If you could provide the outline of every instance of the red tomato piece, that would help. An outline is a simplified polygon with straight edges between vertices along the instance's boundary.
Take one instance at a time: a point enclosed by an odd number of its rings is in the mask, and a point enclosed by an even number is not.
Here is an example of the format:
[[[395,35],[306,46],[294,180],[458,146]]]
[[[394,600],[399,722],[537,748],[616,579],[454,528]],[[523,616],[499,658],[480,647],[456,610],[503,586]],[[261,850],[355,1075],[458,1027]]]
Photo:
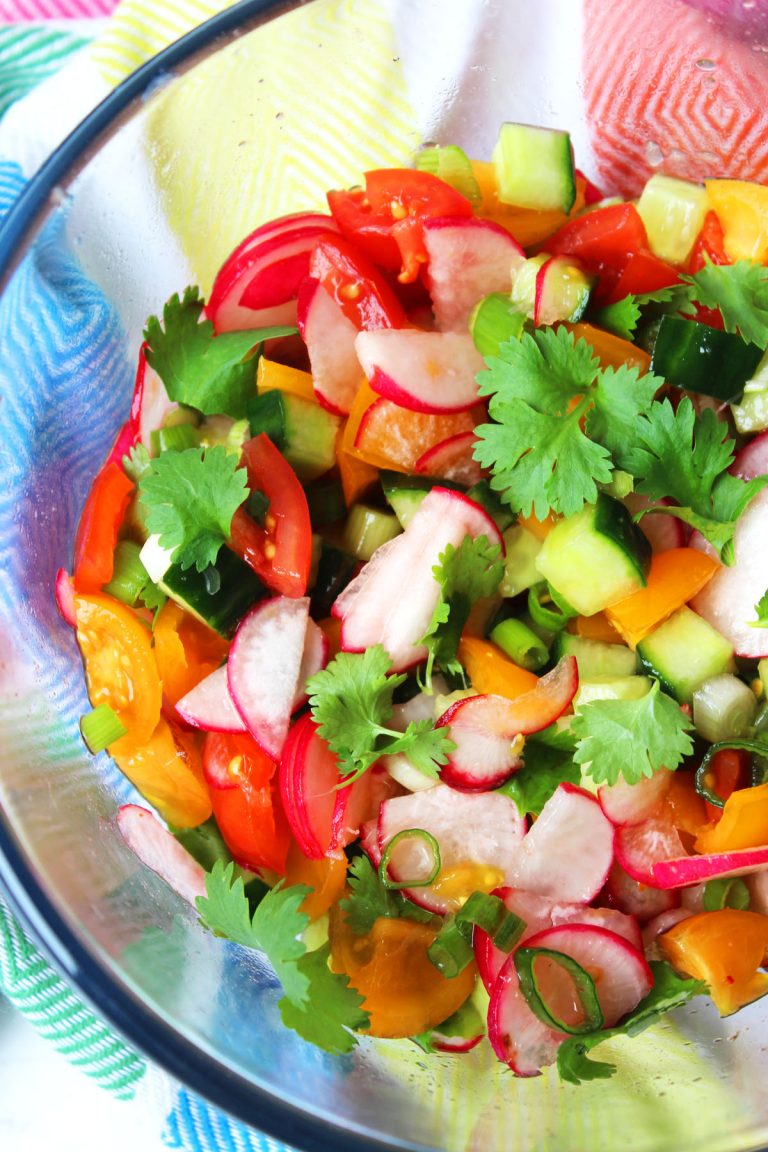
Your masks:
[[[688,261],[688,272],[694,273],[702,269],[708,261],[720,265],[732,263],[725,252],[723,228],[715,211],[709,210],[706,215],[701,229],[696,239]]]
[[[357,244],[367,256],[382,267],[392,270],[400,269],[399,279],[404,283],[414,282],[427,258],[422,231],[422,221],[427,218],[446,216],[472,216],[472,204],[453,187],[433,174],[411,169],[375,169],[365,174],[365,189],[329,192],[327,196],[330,209],[342,233]]]
[[[73,579],[76,590],[81,593],[99,592],[112,578],[114,569],[114,552],[118,535],[134,485],[117,462],[110,459],[97,475],[86,501],[77,530]]]
[[[372,330],[384,328],[399,328],[407,326],[407,318],[402,306],[384,277],[354,244],[342,237],[326,237],[319,241],[311,257],[309,275],[319,280],[324,288],[358,330]]]
[[[677,283],[679,274],[676,269],[647,250],[644,249],[630,255],[624,264],[616,281],[606,298],[607,302],[617,301],[631,294],[640,294],[653,292]]]
[[[577,257],[591,273],[602,276],[597,296],[601,303],[610,295],[628,258],[636,253],[648,251],[647,235],[642,219],[632,203],[621,203],[592,210],[569,221],[545,242],[546,251],[553,254],[562,254]]]
[[[266,434],[262,433],[243,444],[242,463],[247,469],[249,486],[265,494],[269,500],[269,507],[262,526],[241,507],[235,512],[230,529],[230,545],[268,586],[281,595],[298,598],[305,594],[309,575],[312,551],[311,523],[305,493],[294,471]]]
[[[284,875],[291,836],[276,790],[276,763],[269,758],[248,734],[207,733],[203,748],[203,769],[210,792],[214,815],[222,835],[236,862],[253,870],[266,869]]]

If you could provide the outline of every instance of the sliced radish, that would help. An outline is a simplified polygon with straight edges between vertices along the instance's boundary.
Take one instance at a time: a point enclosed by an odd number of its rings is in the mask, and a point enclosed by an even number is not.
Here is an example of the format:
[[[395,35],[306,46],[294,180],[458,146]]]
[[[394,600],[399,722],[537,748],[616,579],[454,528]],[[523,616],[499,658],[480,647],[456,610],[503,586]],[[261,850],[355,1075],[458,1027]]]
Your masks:
[[[604,1027],[609,1028],[634,1009],[650,990],[653,984],[652,974],[641,951],[631,945],[624,937],[601,927],[582,924],[571,924],[546,929],[527,941],[526,946],[532,948],[544,948],[565,954],[575,960],[593,979],[597,996],[604,1018]],[[552,985],[557,985],[562,978],[562,970],[551,971]]]
[[[201,681],[176,703],[176,711],[189,724],[193,727],[207,731],[230,732],[246,732],[248,728],[232,699],[229,688],[227,666],[223,665]]]
[[[643,883],[630,876],[618,862],[614,861],[601,896],[601,902],[606,902],[609,906],[635,918],[642,924],[671,909],[679,906],[680,898],[678,893],[659,889]]]
[[[569,924],[578,924],[605,929],[623,938],[636,949],[642,950],[642,934],[637,918],[612,908],[596,908],[588,905],[556,904],[551,909],[551,922],[553,927]]]
[[[437,326],[441,331],[466,332],[472,310],[481,298],[492,292],[510,292],[514,269],[526,259],[524,251],[506,230],[490,221],[473,218],[442,217],[424,220],[422,233],[428,256],[426,279],[432,300]]]
[[[649,777],[643,777],[638,783],[630,785],[621,778],[613,785],[599,787],[598,798],[604,813],[614,825],[634,824],[642,822],[650,816],[661,802],[669,787],[672,775],[669,770],[661,769]]]
[[[206,895],[205,871],[160,822],[152,812],[134,804],[121,806],[117,815],[117,826],[124,841],[141,862],[157,874],[184,899],[194,906],[197,897]]]
[[[587,903],[595,897],[604,884],[612,862],[614,831],[595,798],[582,790],[569,784],[561,784],[545,804],[540,815],[527,834],[510,870],[510,884],[564,902]]]
[[[763,870],[754,873],[746,877],[746,881],[750,894],[750,909],[763,915],[768,915],[768,871]]]
[[[414,470],[418,474],[433,476],[471,486],[483,479],[484,473],[480,465],[473,457],[474,445],[478,442],[475,431],[464,431],[449,437],[430,448],[417,459]]]
[[[340,776],[336,758],[318,734],[311,713],[307,712],[290,728],[279,764],[279,776],[282,805],[292,832],[303,854],[311,859],[319,859],[333,851],[334,826],[338,827],[341,817],[338,809],[349,798],[338,787]]]
[[[272,759],[279,760],[287,733],[296,696],[304,650],[309,606],[309,598],[293,598],[280,596],[259,603],[240,623],[231,646],[228,662],[228,680],[230,693],[237,709],[254,739]]]
[[[570,704],[578,687],[578,666],[574,656],[564,656],[552,671],[541,678],[533,689],[513,701],[498,695],[480,695],[459,700],[443,713],[435,727],[447,727],[456,746],[441,772],[442,780],[454,788],[471,791],[482,790],[498,786],[522,765],[522,761],[513,744],[517,737],[540,731],[554,722]]]
[[[431,1038],[433,1046],[436,1050],[448,1054],[464,1054],[474,1049],[484,1038],[485,1033],[481,1032],[471,1037],[453,1037],[445,1036],[438,1031],[433,1031]]]
[[[729,470],[733,474],[747,481],[768,474],[768,431],[764,431],[752,438],[737,454]]]
[[[391,798],[402,794],[403,790],[381,764],[376,764],[353,783],[338,790],[339,802],[334,813],[332,847],[344,847],[357,839],[363,827],[367,827],[370,822],[376,825],[382,803]]]
[[[296,231],[313,228],[323,231],[338,232],[334,218],[325,213],[309,212],[298,212],[270,220],[259,226],[245,237],[229,255],[217,274],[217,280],[224,275],[241,260],[246,253],[255,249],[268,240]]]
[[[615,850],[618,863],[633,879],[652,888],[663,887],[654,879],[654,866],[660,860],[680,858],[686,854],[677,829],[669,821],[657,818],[649,818],[641,823],[623,826],[617,829]]]
[[[426,631],[438,600],[440,589],[432,571],[448,544],[458,547],[466,535],[477,537],[484,534],[492,544],[500,542],[501,538],[493,521],[479,505],[459,492],[436,487],[427,494],[403,533],[380,547],[335,601],[331,613],[342,621],[341,646],[344,651],[363,651],[375,644],[382,644],[392,659],[395,672],[425,660],[428,650],[418,642]]]
[[[536,273],[533,319],[536,325],[552,325],[559,321],[576,321],[584,314],[590,295],[592,281],[576,259],[555,255],[546,260]]]
[[[768,628],[751,627],[756,618],[755,605],[766,591],[766,575],[768,571],[768,490],[763,490],[751,502],[738,521],[734,536],[735,561],[733,565],[720,568],[704,588],[691,602],[692,607],[733,645],[738,656],[745,658],[760,658],[768,656]],[[711,549],[699,536],[693,536],[692,545],[706,551]]]
[[[689,918],[693,913],[690,909],[683,907],[675,907],[662,912],[647,923],[642,930],[642,945],[645,952],[651,951],[658,937],[685,919]]]
[[[553,903],[545,897],[516,888],[504,887],[494,890],[493,894],[503,900],[507,909],[522,920],[525,926],[516,946],[519,946],[529,937],[552,925],[552,915]],[[480,928],[475,927],[473,934],[473,946],[479,973],[485,987],[490,992],[497,977],[509,954],[502,951],[495,946],[491,937]]]
[[[414,766],[405,754],[398,753],[382,757],[380,763],[394,780],[403,788],[410,792],[423,790],[434,787],[435,779],[426,775]],[[435,696],[425,693],[419,693],[405,702],[394,706],[388,726],[397,731],[404,731],[409,723],[427,719],[434,720]],[[435,694],[447,692],[448,687],[444,679],[439,674],[433,677],[432,687]]]
[[[58,568],[55,579],[55,595],[58,611],[66,623],[72,627],[76,627],[76,619],[74,593],[74,588],[70,574],[63,568]]]
[[[307,277],[299,289],[297,304],[297,317],[300,334],[306,345],[311,367],[315,393],[320,403],[334,414],[349,415],[352,403],[363,379],[363,372],[354,346],[358,330],[339,305],[314,277]]]
[[[654,553],[684,547],[688,536],[687,526],[676,517],[666,514],[657,513],[644,516],[639,523],[640,528],[651,544]],[[622,501],[633,516],[649,507],[654,503],[670,505],[671,501],[664,499],[660,501],[652,501],[646,496],[636,493],[630,493]]]
[[[359,333],[354,344],[357,356],[373,390],[402,407],[422,413],[448,413],[466,411],[478,402],[477,374],[484,368],[484,362],[469,333],[441,332],[427,332],[416,329],[383,329]]]
[[[539,1075],[542,1069],[554,1063],[560,1045],[568,1036],[564,1033],[555,1031],[542,1022],[529,1007],[521,991],[513,954],[507,958],[491,990],[488,1014],[488,1038],[497,1057],[509,1066],[518,1077],[529,1077]]]
[[[768,846],[719,853],[696,855],[683,855],[677,858],[656,861],[652,867],[652,874],[656,885],[663,889],[673,889],[685,887],[714,879],[742,876],[758,870],[768,869]]]
[[[378,868],[381,860],[382,852],[379,844],[378,823],[378,819],[373,819],[363,823],[360,827],[359,844],[360,848],[364,851],[371,861],[375,868]]]
[[[504,882],[512,870],[524,832],[524,823],[513,800],[497,792],[470,794],[456,791],[441,783],[430,789],[388,800],[381,805],[379,817],[379,845],[382,852],[396,834],[407,829],[423,829],[432,835],[438,843],[441,860],[440,874],[432,885],[412,888],[405,893],[416,903],[437,913],[453,911],[482,883],[486,874],[496,875]],[[432,864],[431,855],[421,839],[407,838],[394,847],[389,867],[390,875],[406,880],[426,875]]]
[[[308,617],[306,623],[306,630],[297,686],[292,705],[292,712],[296,711],[307,702],[306,682],[310,677],[324,668],[328,662],[329,644],[327,636],[316,622]]]

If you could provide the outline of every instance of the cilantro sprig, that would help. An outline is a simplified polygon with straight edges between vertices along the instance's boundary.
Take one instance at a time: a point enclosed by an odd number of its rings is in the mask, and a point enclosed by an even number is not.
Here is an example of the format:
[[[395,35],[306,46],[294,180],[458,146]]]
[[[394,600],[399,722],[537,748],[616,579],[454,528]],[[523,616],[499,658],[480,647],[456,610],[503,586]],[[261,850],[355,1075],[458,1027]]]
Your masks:
[[[480,464],[492,471],[491,485],[514,510],[543,519],[552,511],[569,517],[597,499],[598,485],[609,484],[614,468],[625,468],[626,437],[633,434],[635,422],[648,408],[663,381],[649,373],[641,377],[637,368],[602,369],[589,344],[561,327],[539,329],[501,347],[498,357],[487,358],[488,370],[478,375],[480,395],[490,396],[489,413],[495,423],[480,426],[474,455]]]
[[[493,544],[483,535],[477,538],[466,535],[458,548],[449,543],[432,572],[440,587],[440,596],[425,635],[419,641],[429,649],[424,681],[430,687],[435,663],[444,671],[461,674],[462,670],[457,658],[458,644],[472,606],[479,599],[491,596],[497,591],[504,572],[504,564],[498,544]]]
[[[661,691],[658,681],[654,681],[647,694],[636,700],[594,700],[579,706],[570,725],[570,731],[576,740],[574,759],[579,764],[587,766],[586,770],[596,783],[615,784],[620,776],[629,784],[635,784],[662,768],[674,769],[693,749],[693,742],[689,734],[691,723],[674,700]]]
[[[206,897],[197,897],[197,908],[203,922],[211,931],[242,946],[265,952],[285,992],[279,1006],[283,1022],[306,1040],[334,1054],[349,1052],[357,1042],[350,1029],[366,1028],[370,1016],[360,1008],[364,998],[351,986],[346,976],[334,973],[328,967],[329,946],[309,952],[300,937],[309,923],[309,917],[299,908],[311,889],[304,885],[277,886],[267,893],[253,913],[245,893],[242,877],[235,877],[235,864],[217,861],[206,877]]]
[[[207,448],[192,448],[179,452],[166,452],[149,462],[139,481],[140,500],[149,532],[158,535],[161,546],[172,551],[173,559],[184,569],[194,566],[202,573],[215,563],[219,551],[229,534],[234,513],[248,496],[247,471],[238,467],[237,458],[222,446]]]
[[[523,751],[523,765],[499,790],[513,799],[521,816],[533,815],[538,816],[559,785],[565,782],[576,785],[581,782],[581,770],[574,760],[575,743],[570,730],[556,731],[553,727],[526,739]]]
[[[454,746],[445,729],[436,729],[429,719],[410,722],[403,733],[386,726],[392,715],[394,690],[407,679],[405,674],[391,675],[392,661],[383,647],[379,643],[362,653],[339,653],[325,668],[308,679],[307,686],[311,710],[321,735],[338,758],[340,771],[345,784],[357,779],[383,755],[405,753],[417,769],[436,779]]]
[[[339,906],[351,931],[358,935],[365,935],[371,931],[376,920],[382,918],[409,919],[426,923],[440,922],[438,917],[407,900],[399,891],[385,888],[380,879],[378,873],[367,856],[361,855],[350,863],[347,879],[350,894],[341,901]]]
[[[186,287],[182,298],[175,294],[164,305],[162,321],[156,316],[149,317],[144,334],[147,361],[160,377],[171,400],[193,407],[207,415],[226,413],[236,419],[245,418],[248,399],[255,393],[255,362],[250,355],[265,340],[293,334],[297,329],[284,326],[216,334],[211,320],[200,321],[204,303],[197,287]]]
[[[768,342],[768,271],[763,265],[741,260],[731,265],[718,265],[708,262],[698,273],[681,278],[691,286],[691,294],[695,300],[707,308],[720,310],[726,332],[738,333],[746,343],[752,343],[764,348]]]

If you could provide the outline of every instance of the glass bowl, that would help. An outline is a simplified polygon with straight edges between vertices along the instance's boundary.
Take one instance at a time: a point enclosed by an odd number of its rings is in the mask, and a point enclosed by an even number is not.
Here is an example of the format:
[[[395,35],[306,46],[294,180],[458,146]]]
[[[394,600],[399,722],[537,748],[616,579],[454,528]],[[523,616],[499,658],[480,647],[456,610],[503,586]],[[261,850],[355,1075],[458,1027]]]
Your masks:
[[[93,473],[125,415],[143,322],[173,292],[194,281],[207,291],[217,266],[241,237],[271,216],[323,204],[325,188],[353,184],[365,168],[404,162],[423,141],[456,142],[477,158],[487,158],[502,119],[570,128],[579,166],[608,192],[635,194],[653,169],[689,177],[768,178],[768,15],[763,4],[667,0],[539,0],[472,0],[446,10],[439,0],[325,0],[291,6],[248,0],[213,19],[136,73],[76,130],[32,182],[0,232],[0,370],[3,484],[0,493],[0,611],[2,615],[0,798],[0,876],[16,911],[55,964],[132,1043],[198,1093],[251,1125],[303,1149],[520,1150],[675,1152],[733,1152],[761,1147],[768,1139],[766,1001],[724,1021],[705,1003],[680,1011],[642,1037],[609,1045],[619,1073],[610,1081],[564,1086],[553,1073],[518,1081],[482,1046],[468,1055],[426,1058],[412,1043],[363,1041],[351,1056],[335,1059],[303,1043],[279,1023],[277,982],[260,958],[204,933],[191,910],[129,853],[112,818],[132,791],[106,757],[89,758],[79,740],[78,717],[88,707],[75,641],[53,604],[54,573],[71,563],[73,532]]]

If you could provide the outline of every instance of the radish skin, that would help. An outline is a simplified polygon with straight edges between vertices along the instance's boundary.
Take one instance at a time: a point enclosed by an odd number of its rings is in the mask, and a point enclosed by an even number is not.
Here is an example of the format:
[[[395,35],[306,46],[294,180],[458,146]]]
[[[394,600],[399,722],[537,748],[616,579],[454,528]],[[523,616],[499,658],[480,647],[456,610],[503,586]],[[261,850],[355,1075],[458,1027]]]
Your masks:
[[[137,805],[129,804],[121,807],[117,815],[117,827],[124,841],[141,862],[159,876],[184,899],[194,907],[197,898],[206,895],[205,872],[199,864],[161,823],[152,812]]]

